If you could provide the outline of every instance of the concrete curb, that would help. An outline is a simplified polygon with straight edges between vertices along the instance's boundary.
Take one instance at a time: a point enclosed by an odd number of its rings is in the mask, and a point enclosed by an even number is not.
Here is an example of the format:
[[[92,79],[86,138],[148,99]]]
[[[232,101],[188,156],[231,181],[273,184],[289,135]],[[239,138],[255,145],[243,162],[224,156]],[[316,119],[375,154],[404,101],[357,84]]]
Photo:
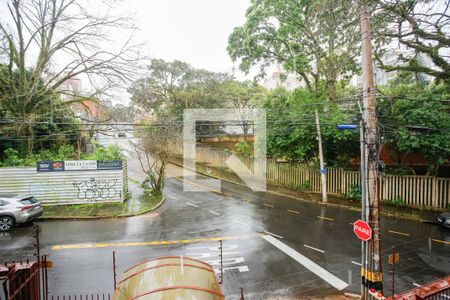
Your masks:
[[[360,212],[361,208],[349,206],[341,204],[331,203],[326,203],[308,200],[289,195],[274,191],[267,190],[267,192],[272,194],[281,196],[304,202],[333,207],[342,208],[352,211],[356,211]],[[422,223],[431,222],[435,222],[433,221],[420,219],[409,217],[405,215],[399,215],[381,210],[381,216],[394,217],[409,220],[416,221]],[[194,170],[190,169],[190,170],[202,175],[212,178],[221,180],[229,183],[238,185],[243,187],[247,187],[246,185],[229,180],[218,177],[200,172],[198,170]],[[175,165],[183,168],[185,167],[181,164],[171,161],[169,162]]]
[[[143,215],[156,210],[165,202],[166,198],[167,197],[163,194],[162,200],[156,204],[156,206],[148,210],[147,210],[134,214],[117,215],[111,216],[89,216],[81,217],[83,216],[74,217],[66,216],[68,217],[64,217],[58,216],[54,217],[48,216],[50,217],[43,217],[36,219],[39,221],[47,221],[68,220],[97,220],[102,219],[121,218],[125,218],[138,216]]]

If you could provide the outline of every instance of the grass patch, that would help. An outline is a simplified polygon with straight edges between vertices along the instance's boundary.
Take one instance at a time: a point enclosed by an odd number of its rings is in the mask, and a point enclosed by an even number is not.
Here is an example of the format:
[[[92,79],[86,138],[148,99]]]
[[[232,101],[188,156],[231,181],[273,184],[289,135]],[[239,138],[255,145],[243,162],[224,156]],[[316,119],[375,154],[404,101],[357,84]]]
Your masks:
[[[145,194],[137,199],[133,199],[125,201],[122,203],[100,203],[86,204],[64,205],[56,205],[44,206],[43,218],[78,218],[101,217],[110,217],[131,216],[146,213],[154,209],[159,205],[163,198],[163,195],[156,195],[150,196]]]

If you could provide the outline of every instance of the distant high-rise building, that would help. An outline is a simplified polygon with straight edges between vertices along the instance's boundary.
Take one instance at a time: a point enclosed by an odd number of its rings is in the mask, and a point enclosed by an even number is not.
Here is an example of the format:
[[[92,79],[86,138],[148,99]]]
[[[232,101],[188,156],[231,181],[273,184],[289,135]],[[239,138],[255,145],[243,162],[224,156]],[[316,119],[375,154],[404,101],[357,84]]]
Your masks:
[[[261,85],[270,90],[272,90],[282,86],[288,90],[293,90],[299,87],[304,86],[304,83],[298,79],[296,74],[286,72],[279,66],[275,66],[271,73],[264,79]]]

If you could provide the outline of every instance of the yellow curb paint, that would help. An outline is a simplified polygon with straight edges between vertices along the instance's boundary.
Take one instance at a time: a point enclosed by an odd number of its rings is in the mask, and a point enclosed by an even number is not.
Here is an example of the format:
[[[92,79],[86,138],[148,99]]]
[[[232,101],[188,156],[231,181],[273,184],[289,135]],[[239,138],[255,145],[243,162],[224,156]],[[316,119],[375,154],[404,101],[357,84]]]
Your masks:
[[[388,232],[395,234],[406,236],[410,236],[410,234],[396,231],[390,230]]]
[[[432,239],[432,241],[440,243],[442,243],[450,245],[450,242],[442,240],[436,239]]]
[[[293,210],[288,209],[287,211],[295,214],[302,214],[300,212]]]
[[[316,217],[319,219],[330,221],[335,221],[333,220],[335,219],[326,217],[318,216]]]
[[[232,240],[249,239],[261,236],[261,234],[253,234],[251,235],[234,236],[218,237],[203,238],[191,239],[175,240],[167,241],[159,241],[137,242],[128,242],[106,243],[84,244],[55,245],[50,249],[55,250],[80,249],[94,248],[117,247],[129,247],[138,246],[161,245],[186,244],[194,243],[215,241],[224,240]]]
[[[263,203],[263,205],[270,208],[274,208],[274,206],[269,204]]]

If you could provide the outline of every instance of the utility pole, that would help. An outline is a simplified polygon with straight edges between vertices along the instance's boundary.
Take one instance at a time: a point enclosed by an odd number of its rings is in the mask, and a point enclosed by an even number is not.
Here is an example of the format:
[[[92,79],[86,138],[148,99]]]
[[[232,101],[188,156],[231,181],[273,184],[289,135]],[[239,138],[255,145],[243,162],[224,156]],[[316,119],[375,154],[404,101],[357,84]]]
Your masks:
[[[322,189],[322,202],[327,202],[327,195],[326,176],[326,170],[324,166],[324,158],[322,146],[322,140],[320,123],[318,109],[315,109],[315,116],[317,133],[318,141],[319,154],[320,170]]]
[[[363,92],[363,112],[364,138],[364,157],[365,171],[361,180],[364,180],[365,195],[368,200],[368,215],[366,215],[367,220],[372,229],[373,235],[372,239],[368,241],[366,254],[367,264],[366,268],[362,267],[362,281],[366,290],[373,288],[381,292],[383,288],[382,281],[380,237],[379,207],[378,186],[378,138],[375,91],[374,84],[372,53],[371,35],[370,14],[369,7],[362,1],[360,10],[361,26],[362,48],[362,70]],[[365,293],[361,294],[364,298]]]

